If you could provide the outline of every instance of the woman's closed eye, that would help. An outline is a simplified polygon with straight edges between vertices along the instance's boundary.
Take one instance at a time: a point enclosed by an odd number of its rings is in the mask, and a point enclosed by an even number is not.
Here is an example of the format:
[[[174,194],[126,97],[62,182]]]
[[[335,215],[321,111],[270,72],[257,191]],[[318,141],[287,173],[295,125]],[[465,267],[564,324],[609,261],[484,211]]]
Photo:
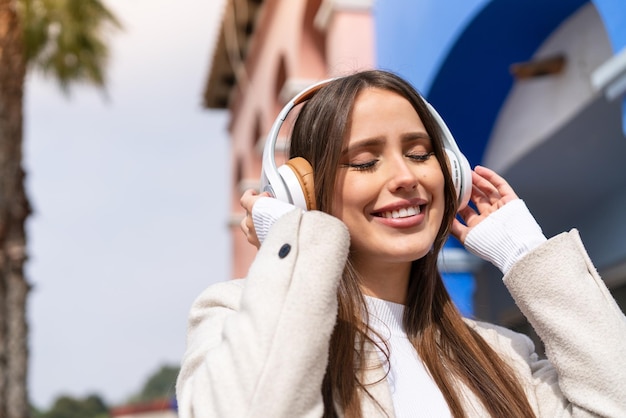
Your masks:
[[[353,169],[357,171],[370,171],[374,169],[380,160],[377,158],[373,158],[373,159],[361,162],[350,162],[342,164],[341,163],[341,167]],[[407,153],[406,157],[413,161],[418,162],[423,162],[428,161],[430,157],[434,155],[434,152],[429,152],[425,153],[422,152],[418,153]]]
[[[412,153],[406,154],[406,157],[414,161],[419,162],[423,162],[427,161],[430,157],[434,155],[434,152],[429,152],[427,153]]]
[[[358,171],[363,171],[372,170],[378,162],[380,160],[376,159],[372,159],[364,162],[350,162],[342,164],[341,165],[342,167],[347,168],[351,168]]]

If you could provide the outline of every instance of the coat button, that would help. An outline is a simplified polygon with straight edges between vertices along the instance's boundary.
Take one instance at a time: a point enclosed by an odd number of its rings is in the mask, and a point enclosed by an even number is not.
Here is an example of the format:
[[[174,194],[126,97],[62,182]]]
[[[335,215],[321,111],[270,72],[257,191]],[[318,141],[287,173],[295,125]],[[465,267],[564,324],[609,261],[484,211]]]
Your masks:
[[[280,249],[278,254],[281,259],[286,257],[289,253],[291,249],[291,246],[288,244],[284,244]]]

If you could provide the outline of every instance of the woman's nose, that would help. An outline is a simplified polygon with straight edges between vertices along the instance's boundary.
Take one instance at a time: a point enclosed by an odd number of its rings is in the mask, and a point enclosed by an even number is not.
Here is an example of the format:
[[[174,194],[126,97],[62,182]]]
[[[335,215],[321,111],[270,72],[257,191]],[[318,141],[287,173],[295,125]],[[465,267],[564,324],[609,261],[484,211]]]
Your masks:
[[[390,178],[388,183],[390,191],[395,192],[401,190],[413,190],[417,188],[418,180],[417,176],[403,158],[392,161],[390,165]]]

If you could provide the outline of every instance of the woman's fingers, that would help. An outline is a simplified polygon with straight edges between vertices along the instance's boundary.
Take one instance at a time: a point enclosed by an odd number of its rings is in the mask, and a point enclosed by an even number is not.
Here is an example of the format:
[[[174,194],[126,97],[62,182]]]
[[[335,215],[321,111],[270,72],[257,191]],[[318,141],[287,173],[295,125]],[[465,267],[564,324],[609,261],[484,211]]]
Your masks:
[[[251,214],[247,213],[241,223],[241,229],[246,237],[248,242],[258,248],[260,247],[260,243],[255,230]]]
[[[252,189],[245,190],[240,199],[240,204],[243,209],[248,213],[252,213],[252,208],[256,200],[259,196],[257,192],[253,189]]]
[[[517,196],[510,185],[500,176],[493,171],[485,167],[477,166],[472,173],[472,180],[473,186],[471,199],[480,214],[485,215],[490,213],[498,209],[508,202],[517,199]]]
[[[240,204],[246,213],[240,224],[240,228],[246,237],[249,243],[258,248],[260,247],[260,242],[257,236],[252,215],[252,209],[257,200],[262,197],[270,197],[269,193],[265,192],[259,194],[255,189],[247,189],[242,195],[240,199]]]
[[[458,212],[458,214],[462,220],[463,220],[466,225],[470,225],[474,223],[474,219],[480,216],[480,214],[475,211],[472,207],[468,205],[464,208]]]
[[[463,244],[464,244],[465,240],[466,237],[469,232],[469,228],[457,219],[455,218],[451,226],[450,231],[453,236]]]
[[[458,212],[458,218],[454,220],[451,226],[451,232],[460,242],[464,243],[467,234],[477,225],[488,216],[510,201],[514,200],[518,198],[514,191],[507,181],[492,170],[481,166],[476,166],[472,173],[472,187],[471,200],[474,205],[469,205]]]
[[[255,230],[252,215],[252,208],[257,199],[260,197],[256,191],[252,189],[249,189],[245,191],[240,199],[240,204],[246,212],[245,216],[240,223],[240,227],[242,231],[246,237],[247,241],[259,249],[260,243]]]
[[[493,202],[504,198],[505,202],[517,199],[517,196],[513,189],[506,180],[491,169],[481,166],[475,166],[474,173],[478,176],[475,185],[480,188]],[[474,183],[474,175],[472,179]]]

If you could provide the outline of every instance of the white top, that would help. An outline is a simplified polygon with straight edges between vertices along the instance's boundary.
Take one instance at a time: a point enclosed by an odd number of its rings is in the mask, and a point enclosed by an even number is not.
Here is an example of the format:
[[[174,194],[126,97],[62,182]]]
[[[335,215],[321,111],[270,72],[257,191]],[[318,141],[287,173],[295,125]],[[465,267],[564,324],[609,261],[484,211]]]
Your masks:
[[[365,296],[370,317],[369,325],[375,331],[388,343],[390,368],[387,378],[390,388],[396,418],[413,417],[451,417],[450,411],[442,393],[432,378],[407,336],[402,321],[404,310],[404,305],[386,301],[372,297]],[[381,351],[380,355],[382,360],[386,360],[385,356]],[[373,339],[380,342],[374,334]]]

